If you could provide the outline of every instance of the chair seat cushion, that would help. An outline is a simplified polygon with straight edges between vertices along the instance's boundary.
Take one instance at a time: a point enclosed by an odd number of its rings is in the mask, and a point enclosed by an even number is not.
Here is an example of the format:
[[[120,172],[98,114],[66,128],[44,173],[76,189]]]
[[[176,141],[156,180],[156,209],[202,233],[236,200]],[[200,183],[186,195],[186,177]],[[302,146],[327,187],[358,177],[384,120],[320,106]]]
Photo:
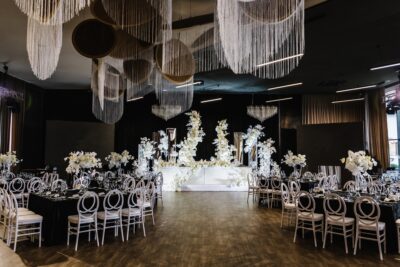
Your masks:
[[[259,189],[261,187],[257,186],[249,186],[249,189]]]
[[[400,226],[400,219],[397,219],[396,222],[397,225]]]
[[[94,221],[94,217],[81,217],[80,219],[79,215],[72,215],[68,216],[68,221],[74,224],[84,223],[83,224],[89,223],[93,223]]]
[[[376,223],[373,222],[375,221],[365,220],[360,219],[358,223],[359,228],[361,229],[375,231],[376,229]],[[378,229],[380,230],[384,230],[386,225],[384,222],[378,222]]]
[[[26,208],[18,208],[18,215],[21,216],[26,215],[35,214],[35,213],[31,211]],[[7,216],[9,214],[9,210],[7,209],[6,208],[4,212]]]
[[[107,215],[107,219],[119,219],[119,215],[118,212],[108,212]],[[98,212],[97,215],[98,218],[102,220],[104,220],[106,217],[106,213],[104,212]]]
[[[295,209],[296,207],[295,203],[284,203],[285,210],[286,209]]]
[[[29,224],[38,223],[42,222],[43,218],[43,217],[37,214],[32,214],[28,215],[18,215],[18,223],[21,224]]]
[[[138,208],[132,208],[130,209],[124,209],[122,210],[122,214],[124,217],[139,216],[141,215],[141,210]]]
[[[151,205],[150,201],[144,201],[142,205],[142,201],[138,201],[137,203],[139,206],[143,206],[145,208],[151,207]]]
[[[318,221],[323,220],[323,214],[307,212],[298,212],[297,217],[302,220],[313,221]]]
[[[328,215],[326,219],[329,224],[338,225],[351,225],[353,224],[355,220],[354,218],[344,217],[344,221],[343,218],[340,216],[332,215]]]

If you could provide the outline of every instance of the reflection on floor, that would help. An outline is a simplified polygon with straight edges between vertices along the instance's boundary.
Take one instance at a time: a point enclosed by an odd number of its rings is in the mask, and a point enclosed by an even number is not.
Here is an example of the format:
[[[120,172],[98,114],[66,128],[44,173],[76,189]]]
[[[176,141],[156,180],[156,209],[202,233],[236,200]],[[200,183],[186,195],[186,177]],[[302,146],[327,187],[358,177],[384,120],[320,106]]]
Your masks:
[[[280,210],[260,207],[252,203],[246,204],[246,193],[240,192],[193,192],[179,193],[169,192],[164,195],[164,206],[159,205],[156,212],[156,226],[152,226],[151,222],[147,220],[147,238],[143,237],[140,231],[130,237],[129,241],[123,243],[111,234],[106,239],[104,246],[98,248],[93,241],[89,243],[82,237],[78,252],[74,252],[73,247],[59,246],[37,248],[37,244],[26,242],[19,244],[17,252],[25,265],[30,266],[187,266],[371,266],[381,265],[386,266],[400,266],[400,255],[390,254],[384,255],[384,261],[380,263],[376,245],[365,243],[356,256],[345,254],[342,238],[335,240],[333,244],[328,244],[326,249],[322,249],[322,243],[319,238],[318,248],[314,248],[311,235],[306,235],[305,239],[299,238],[297,243],[293,244],[293,229],[281,230],[280,225]],[[1,244],[0,249],[0,266],[20,266],[15,260],[15,254]]]

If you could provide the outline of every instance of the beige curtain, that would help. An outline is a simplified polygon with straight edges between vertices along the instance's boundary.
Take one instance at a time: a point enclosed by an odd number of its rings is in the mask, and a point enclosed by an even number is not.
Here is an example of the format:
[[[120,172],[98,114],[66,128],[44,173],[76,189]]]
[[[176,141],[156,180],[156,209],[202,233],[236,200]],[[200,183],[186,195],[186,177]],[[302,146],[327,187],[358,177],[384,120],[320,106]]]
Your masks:
[[[335,123],[358,122],[364,121],[365,114],[364,111],[365,110],[363,101],[357,102],[353,102],[337,104],[332,104],[332,101],[340,100],[344,99],[342,95],[304,95],[302,98],[302,124],[326,124]],[[346,98],[357,98],[357,96],[352,96],[346,95]]]
[[[371,155],[375,158],[380,162],[383,169],[386,169],[389,165],[389,148],[388,137],[387,118],[385,105],[383,101],[384,95],[384,89],[378,89],[380,90],[375,90],[368,93],[368,113],[369,117],[370,149]]]

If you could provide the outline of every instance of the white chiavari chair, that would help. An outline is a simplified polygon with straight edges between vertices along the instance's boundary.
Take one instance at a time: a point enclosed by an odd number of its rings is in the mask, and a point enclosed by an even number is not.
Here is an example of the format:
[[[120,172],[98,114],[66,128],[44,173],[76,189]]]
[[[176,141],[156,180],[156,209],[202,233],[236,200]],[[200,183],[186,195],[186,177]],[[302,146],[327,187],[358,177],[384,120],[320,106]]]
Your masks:
[[[323,241],[323,248],[325,248],[328,232],[331,236],[331,244],[332,242],[332,235],[340,235],[344,237],[345,249],[347,255],[348,253],[348,249],[347,238],[351,237],[353,246],[354,246],[354,218],[347,217],[345,216],[347,211],[346,203],[344,201],[338,194],[330,193],[326,194],[325,195],[323,206],[325,214],[325,229]]]
[[[163,175],[160,171],[156,176],[154,181],[155,185],[155,192],[157,200],[160,199],[161,201],[162,206],[163,204],[163,192],[162,188],[163,184]]]
[[[70,235],[76,235],[75,247],[75,251],[77,251],[79,239],[79,235],[83,233],[88,233],[88,237],[89,243],[91,238],[91,232],[94,232],[95,236],[95,240],[97,241],[97,246],[99,246],[98,230],[97,219],[97,214],[99,206],[99,198],[96,193],[91,191],[87,191],[80,197],[77,204],[77,208],[78,214],[68,216],[68,227],[67,244],[69,247],[70,239]]]
[[[271,198],[272,206],[276,205],[274,204],[279,204],[280,201],[281,203],[281,185],[282,181],[278,178],[276,177],[272,177],[270,181],[270,184],[272,189],[272,193]]]
[[[128,197],[128,208],[122,210],[122,214],[124,226],[128,227],[127,228],[126,236],[126,240],[129,240],[129,234],[130,226],[133,225],[133,230],[135,234],[135,228],[136,224],[139,224],[139,226],[143,227],[143,234],[146,238],[144,219],[143,208],[143,206],[138,204],[139,203],[143,203],[144,197],[144,191],[139,189],[137,190],[131,191]]]
[[[304,230],[310,230],[313,232],[314,242],[315,247],[317,247],[317,242],[316,233],[320,231],[323,235],[324,224],[323,219],[323,214],[315,213],[315,201],[312,195],[308,192],[304,191],[300,191],[296,196],[295,202],[296,204],[296,225],[294,237],[294,243],[296,242],[297,234],[298,229],[301,229],[303,238],[304,238]]]
[[[63,192],[67,190],[68,188],[67,184],[64,180],[58,179],[57,179],[53,181],[51,185],[51,191],[58,191]]]
[[[105,197],[103,201],[103,205],[104,211],[97,213],[99,229],[102,229],[102,240],[101,245],[104,245],[105,229],[114,229],[114,235],[117,236],[118,234],[118,225],[120,228],[122,241],[124,241],[123,229],[122,222],[122,212],[123,204],[124,200],[122,192],[116,189],[115,189],[108,192]]]
[[[12,180],[11,180],[9,184],[9,192],[10,192],[15,195],[15,196],[18,201],[19,207],[25,207],[24,195],[26,186],[25,182],[26,181],[21,178],[16,178]]]
[[[31,192],[32,193],[40,194],[41,193],[45,190],[46,186],[42,180],[42,179],[37,177],[32,179],[28,182],[30,182],[28,186],[28,191],[26,199],[27,207],[29,207],[29,201]]]
[[[271,200],[272,196],[272,190],[270,187],[270,179],[269,179],[266,177],[260,176],[259,178],[258,176],[257,184],[258,188],[259,188],[257,192],[258,196],[258,200],[261,204],[262,203],[265,201],[267,202],[267,207],[270,208],[271,204],[270,198]]]
[[[136,183],[135,189],[144,189],[146,188],[146,184],[144,180],[145,179],[140,179],[139,182]]]
[[[75,181],[73,183],[73,189],[79,189],[88,188],[90,183],[90,180],[84,177],[82,177],[75,179]]]
[[[379,205],[376,200],[371,197],[366,196],[362,196],[357,198],[354,204],[354,213],[356,217],[356,236],[354,248],[354,255],[356,255],[357,247],[358,243],[361,249],[361,240],[364,239],[365,240],[376,241],[378,244],[380,259],[383,260],[382,249],[382,242],[384,247],[384,253],[386,253],[386,226],[385,222],[380,222],[379,220],[381,212]]]
[[[142,206],[144,218],[148,216],[150,216],[152,217],[153,225],[155,225],[154,213],[155,187],[154,183],[150,181],[148,181],[148,184],[146,188],[143,193],[144,193],[143,198],[143,202],[140,202],[139,200],[138,204]]]
[[[289,184],[289,188],[292,199],[294,199],[297,194],[297,193],[301,191],[301,187],[299,182],[297,181],[290,181]]]
[[[18,237],[29,236],[33,237],[38,236],[39,240],[39,247],[41,247],[41,241],[42,223],[43,219],[41,215],[35,214],[20,214],[18,207],[17,199],[13,193],[9,194],[10,206],[10,210],[8,215],[9,219],[8,234],[8,245],[14,244],[13,250],[16,251],[17,244],[18,240]]]
[[[290,225],[292,221],[292,217],[296,214],[296,206],[291,195],[290,191],[288,187],[285,183],[281,183],[281,191],[282,207],[281,224],[281,228],[283,227],[284,219],[286,219],[287,226],[291,226]]]
[[[134,178],[133,177],[129,177],[125,179],[123,183],[123,191],[126,192],[133,192],[131,191],[135,190],[136,182]]]
[[[247,175],[248,187],[247,203],[251,194],[253,197],[253,203],[255,200],[255,198],[258,193],[259,187],[256,183],[257,182],[257,178],[256,174],[255,174],[251,172]]]

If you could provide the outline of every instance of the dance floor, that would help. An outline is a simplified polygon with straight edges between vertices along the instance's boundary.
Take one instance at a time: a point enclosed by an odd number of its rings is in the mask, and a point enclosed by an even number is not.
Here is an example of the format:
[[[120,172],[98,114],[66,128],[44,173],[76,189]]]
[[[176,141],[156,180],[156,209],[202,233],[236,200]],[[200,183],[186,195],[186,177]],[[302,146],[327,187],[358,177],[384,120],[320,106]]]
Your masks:
[[[318,240],[318,248],[314,247],[311,235],[306,235],[305,239],[299,238],[297,243],[293,244],[293,229],[280,229],[280,222],[281,214],[279,209],[270,209],[246,202],[247,192],[165,192],[163,205],[159,204],[156,210],[156,226],[152,226],[150,221],[146,222],[147,238],[143,237],[142,232],[137,230],[136,235],[130,235],[130,240],[123,243],[110,232],[103,247],[96,247],[95,242],[87,243],[82,235],[78,251],[74,253],[73,246],[69,247],[62,245],[38,248],[36,243],[24,242],[18,244],[17,254],[26,266],[41,266],[45,265],[54,266],[365,266],[400,266],[400,254],[390,254],[384,255],[384,262],[380,261],[376,244],[363,243],[362,250],[357,252],[356,256],[345,254],[343,241],[339,238],[334,239],[333,245],[328,243],[326,249],[322,249],[321,239]],[[4,246],[0,246],[0,266],[19,266],[14,254]]]

